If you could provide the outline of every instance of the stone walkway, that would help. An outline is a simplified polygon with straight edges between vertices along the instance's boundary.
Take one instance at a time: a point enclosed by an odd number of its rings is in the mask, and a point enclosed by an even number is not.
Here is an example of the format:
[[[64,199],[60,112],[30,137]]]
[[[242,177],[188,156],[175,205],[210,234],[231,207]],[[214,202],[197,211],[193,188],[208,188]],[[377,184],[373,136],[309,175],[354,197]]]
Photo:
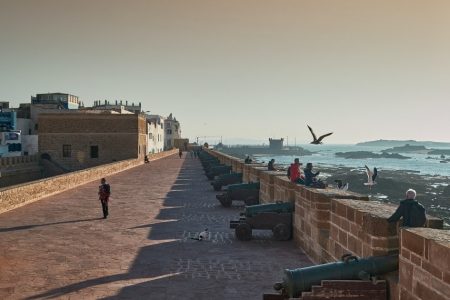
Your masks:
[[[172,156],[109,177],[112,193],[109,219],[101,219],[101,207],[97,197],[98,182],[93,182],[0,215],[0,299],[222,299],[262,299],[263,292],[271,292],[273,283],[282,278],[282,269],[306,266],[312,264],[301,251],[295,248],[293,242],[272,242],[270,232],[257,232],[255,239],[249,242],[241,242],[235,239],[233,230],[228,228],[230,219],[237,219],[242,207],[223,208],[215,198],[215,193],[204,175],[199,160]],[[190,239],[207,227],[211,233],[209,241],[198,241]]]

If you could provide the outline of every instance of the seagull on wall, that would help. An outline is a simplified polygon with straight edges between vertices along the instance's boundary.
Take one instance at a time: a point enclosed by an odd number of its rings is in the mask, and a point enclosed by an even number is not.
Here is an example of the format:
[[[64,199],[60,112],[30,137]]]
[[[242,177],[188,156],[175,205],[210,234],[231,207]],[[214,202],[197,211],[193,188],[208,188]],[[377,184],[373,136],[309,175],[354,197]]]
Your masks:
[[[342,181],[343,180],[335,180],[336,184],[337,184],[337,188],[340,190],[346,191],[348,190],[349,184],[348,182],[344,185]]]
[[[369,189],[373,188],[371,187],[377,184],[375,180],[377,176],[378,172],[376,167],[375,166],[372,172],[366,164],[365,167],[368,181],[365,183],[363,184],[369,187]]]
[[[322,144],[322,140],[326,137],[331,135],[332,133],[333,135],[333,132],[329,133],[323,135],[318,138],[316,136],[312,128],[308,125],[307,126],[311,133],[313,137],[313,141],[309,144]]]

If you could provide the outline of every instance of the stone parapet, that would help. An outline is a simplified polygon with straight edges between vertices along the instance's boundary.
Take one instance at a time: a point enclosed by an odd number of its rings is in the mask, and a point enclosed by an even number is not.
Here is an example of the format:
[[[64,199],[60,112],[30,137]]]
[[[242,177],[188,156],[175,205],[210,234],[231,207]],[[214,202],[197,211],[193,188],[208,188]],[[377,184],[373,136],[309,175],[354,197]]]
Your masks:
[[[239,173],[243,173],[244,160],[236,158],[233,158],[231,162],[232,170],[234,172]]]
[[[295,185],[295,205],[294,228],[294,239],[297,244],[307,252],[314,261],[319,262],[329,262],[335,260],[330,251],[329,241],[330,233],[331,206],[332,199],[350,199],[367,201],[368,197],[360,194],[334,189],[320,189],[310,188],[300,185]]]
[[[259,173],[260,185],[260,193],[259,198],[261,203],[270,203],[276,201],[284,201],[288,199],[281,198],[277,198],[275,195],[274,181],[279,177],[283,175],[283,172],[273,171],[267,171],[267,167],[266,170]]]
[[[55,194],[68,190],[91,181],[97,180],[103,177],[129,169],[144,163],[142,159],[131,159],[98,166],[57,176],[16,185],[0,189],[0,213],[2,213]],[[177,149],[172,150],[149,155],[150,162],[179,152]]]
[[[37,154],[35,155],[26,156],[6,157],[1,157],[0,160],[0,167],[4,167],[15,166],[20,165],[33,163],[37,164],[39,162],[39,158]]]
[[[254,182],[258,182],[259,180],[259,172],[264,170],[264,166],[263,164],[257,163],[253,163],[251,164],[244,164],[243,167],[243,182],[245,183]],[[267,170],[266,166],[265,170]]]
[[[450,231],[444,230],[425,228],[411,228],[409,229],[401,229],[400,234],[401,248],[399,260],[399,268],[398,299],[403,300],[413,299],[428,300],[441,300],[450,299]]]
[[[278,176],[274,177],[274,199],[278,201],[290,202],[294,204],[295,202],[295,190],[296,184],[290,182],[290,179],[286,176],[286,172],[282,171],[280,171],[280,176]]]

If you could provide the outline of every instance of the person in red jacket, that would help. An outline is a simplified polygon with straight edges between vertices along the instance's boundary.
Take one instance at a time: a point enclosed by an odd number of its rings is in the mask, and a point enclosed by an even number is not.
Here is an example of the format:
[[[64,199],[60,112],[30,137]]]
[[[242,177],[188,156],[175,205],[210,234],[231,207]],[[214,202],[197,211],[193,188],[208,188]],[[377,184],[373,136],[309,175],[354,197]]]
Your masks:
[[[299,162],[299,158],[295,158],[294,163],[291,164],[288,170],[288,176],[292,183],[304,184],[304,176],[301,172],[301,168],[302,164]]]

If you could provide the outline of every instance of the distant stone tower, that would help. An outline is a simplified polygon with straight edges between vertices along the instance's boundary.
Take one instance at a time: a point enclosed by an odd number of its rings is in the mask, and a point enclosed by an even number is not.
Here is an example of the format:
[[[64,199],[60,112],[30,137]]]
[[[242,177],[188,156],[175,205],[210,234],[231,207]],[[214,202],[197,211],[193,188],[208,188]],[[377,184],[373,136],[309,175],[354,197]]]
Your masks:
[[[283,138],[279,139],[275,139],[269,138],[269,148],[272,150],[281,150],[283,147],[283,143],[284,139]]]

